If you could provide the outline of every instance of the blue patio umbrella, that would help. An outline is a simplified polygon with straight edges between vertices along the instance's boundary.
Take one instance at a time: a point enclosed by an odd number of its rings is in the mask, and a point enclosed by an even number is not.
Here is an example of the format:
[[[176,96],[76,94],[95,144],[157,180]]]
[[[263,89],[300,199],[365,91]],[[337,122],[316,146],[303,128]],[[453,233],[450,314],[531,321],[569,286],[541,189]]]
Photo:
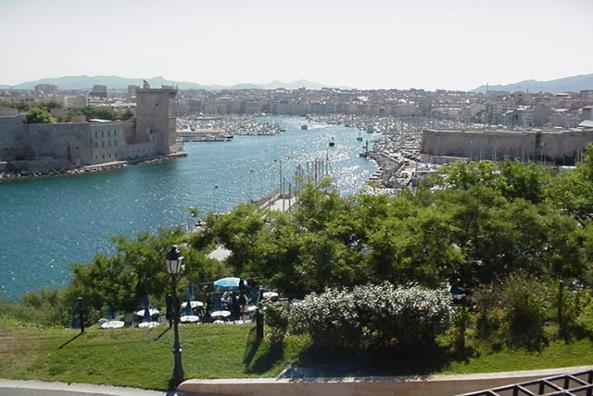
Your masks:
[[[222,278],[214,282],[214,287],[222,289],[235,289],[239,287],[240,279],[241,278],[233,277],[225,277],[227,278]]]
[[[151,322],[152,320],[150,313],[149,306],[149,300],[148,296],[145,296],[143,299],[144,314],[143,315],[143,322]]]

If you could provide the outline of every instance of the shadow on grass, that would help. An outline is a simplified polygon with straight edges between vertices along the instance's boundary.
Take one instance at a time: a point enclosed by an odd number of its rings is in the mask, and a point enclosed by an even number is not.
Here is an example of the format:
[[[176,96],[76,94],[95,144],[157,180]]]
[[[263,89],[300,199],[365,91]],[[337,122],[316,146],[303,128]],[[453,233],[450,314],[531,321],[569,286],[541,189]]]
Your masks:
[[[284,354],[284,347],[283,343],[277,343],[263,342],[257,339],[255,333],[255,328],[250,330],[247,340],[243,362],[245,366],[245,372],[252,374],[261,374],[271,369],[277,362],[283,358]]]
[[[372,376],[395,376],[404,375],[427,376],[435,372],[441,371],[455,361],[467,361],[473,352],[469,349],[463,352],[451,352],[448,348],[433,344],[431,345],[421,345],[413,348],[403,349],[394,347],[390,348],[366,350],[336,350],[332,351],[324,350],[311,346],[303,351],[295,363],[296,366],[314,368],[319,377]]]
[[[69,340],[59,346],[58,349],[61,349],[78,338],[79,337],[85,333],[79,333],[73,337]]]
[[[246,343],[245,351],[243,359],[243,363],[248,367],[250,365],[258,350],[261,344],[261,340],[257,340],[255,332],[256,330],[254,326],[249,332]]]
[[[166,329],[159,334],[153,338],[153,341],[157,341],[165,334],[171,329],[171,327],[167,327]]]

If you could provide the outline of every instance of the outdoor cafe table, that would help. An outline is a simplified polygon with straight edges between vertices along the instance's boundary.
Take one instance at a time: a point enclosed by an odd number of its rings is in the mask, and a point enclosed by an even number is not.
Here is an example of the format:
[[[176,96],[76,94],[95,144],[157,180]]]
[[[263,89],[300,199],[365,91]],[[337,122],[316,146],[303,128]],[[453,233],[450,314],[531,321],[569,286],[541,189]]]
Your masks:
[[[216,311],[211,313],[210,316],[214,318],[226,318],[230,316],[231,314],[231,312],[229,311],[224,310],[220,311]]]
[[[151,316],[160,314],[159,310],[155,309],[149,309],[149,315]],[[145,316],[144,315],[145,310],[143,309],[136,312],[137,316],[141,317]]]
[[[204,303],[200,301],[194,301],[196,300],[189,302],[191,303],[191,307],[192,309],[196,308],[200,308],[204,306]],[[186,308],[187,304],[187,301],[181,304],[181,308]]]
[[[111,320],[112,321],[108,321],[101,324],[101,328],[104,329],[115,329],[122,328],[124,327],[124,323],[123,321]]]
[[[180,322],[183,323],[195,323],[199,321],[199,316],[193,315],[185,315],[180,317]]]
[[[152,328],[160,325],[160,323],[153,321],[149,322],[142,322],[138,324],[138,327],[141,328]]]

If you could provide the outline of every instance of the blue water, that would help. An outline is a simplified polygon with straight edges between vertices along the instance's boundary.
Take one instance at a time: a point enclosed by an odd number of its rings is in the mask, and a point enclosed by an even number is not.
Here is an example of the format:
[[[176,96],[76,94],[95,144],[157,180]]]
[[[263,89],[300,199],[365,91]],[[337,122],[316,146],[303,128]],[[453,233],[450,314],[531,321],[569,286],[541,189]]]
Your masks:
[[[109,237],[115,234],[133,235],[143,230],[154,230],[160,226],[187,225],[187,216],[183,209],[194,205],[204,211],[214,210],[225,211],[251,198],[258,198],[278,187],[279,160],[282,159],[283,175],[287,176],[297,165],[328,155],[336,184],[344,195],[359,189],[376,169],[374,164],[358,156],[363,143],[356,141],[359,131],[346,127],[312,125],[308,131],[299,130],[304,118],[273,118],[287,131],[275,136],[236,136],[231,143],[185,143],[188,157],[155,164],[139,165],[102,173],[34,179],[0,184],[0,294],[14,299],[24,292],[46,286],[58,287],[66,284],[70,277],[70,262],[87,263],[97,252],[110,253],[112,248]],[[336,146],[328,149],[328,142],[335,137]]]

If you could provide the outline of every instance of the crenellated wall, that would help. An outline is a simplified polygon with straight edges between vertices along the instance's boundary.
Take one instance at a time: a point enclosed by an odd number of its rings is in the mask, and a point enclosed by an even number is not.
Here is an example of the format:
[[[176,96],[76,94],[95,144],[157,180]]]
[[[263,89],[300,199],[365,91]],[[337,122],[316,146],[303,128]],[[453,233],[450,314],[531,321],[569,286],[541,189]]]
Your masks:
[[[423,130],[421,153],[436,156],[464,157],[473,159],[494,160],[501,160],[505,158],[528,161],[547,161],[562,165],[569,165],[574,163],[587,143],[593,142],[593,131],[580,129],[537,131],[481,130],[466,131],[456,130]]]
[[[6,169],[17,170],[45,171],[53,169],[69,169],[87,165],[126,160],[142,159],[170,153],[176,150],[176,115],[175,98],[177,91],[171,88],[153,89],[138,89],[137,119],[126,121],[101,121],[43,124],[27,124],[25,116],[0,117],[0,162],[7,162]]]

